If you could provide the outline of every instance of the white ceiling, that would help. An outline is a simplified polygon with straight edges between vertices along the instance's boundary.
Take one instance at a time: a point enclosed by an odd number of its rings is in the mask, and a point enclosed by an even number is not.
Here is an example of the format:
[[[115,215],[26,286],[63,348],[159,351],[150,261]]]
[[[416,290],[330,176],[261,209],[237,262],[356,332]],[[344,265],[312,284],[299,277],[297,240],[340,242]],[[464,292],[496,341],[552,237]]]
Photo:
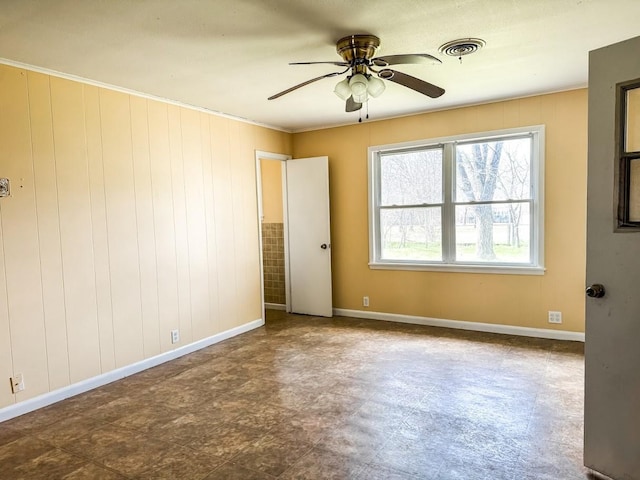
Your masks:
[[[332,93],[337,78],[324,79],[271,102],[266,97],[308,79],[340,69],[329,65],[289,66],[292,61],[341,61],[335,50],[335,42],[342,36],[359,33],[376,34],[383,42],[378,54],[427,53],[440,57],[442,65],[412,65],[392,67],[445,88],[447,93],[435,100],[388,81],[382,96],[369,102],[369,115],[375,119],[587,86],[588,51],[639,35],[640,0],[209,0],[0,0],[0,58],[6,63],[20,63],[51,70],[200,107],[292,131],[357,122],[358,113],[344,113],[344,103]],[[485,49],[459,60],[439,54],[438,47],[449,40],[474,36],[486,40]]]

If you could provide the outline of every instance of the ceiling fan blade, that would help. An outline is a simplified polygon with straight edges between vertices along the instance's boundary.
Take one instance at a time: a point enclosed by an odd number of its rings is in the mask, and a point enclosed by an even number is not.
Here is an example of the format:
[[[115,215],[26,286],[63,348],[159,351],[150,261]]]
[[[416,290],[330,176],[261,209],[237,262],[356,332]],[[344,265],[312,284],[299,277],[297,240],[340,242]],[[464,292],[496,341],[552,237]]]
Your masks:
[[[445,90],[437,86],[412,76],[396,71],[389,69],[384,69],[378,72],[378,76],[383,79],[397,83],[430,97],[435,98],[439,97],[445,93]]]
[[[373,65],[380,67],[385,67],[390,65],[403,64],[429,64],[435,62],[442,63],[440,59],[425,53],[420,54],[408,54],[392,55],[374,58],[371,61]]]
[[[360,110],[362,107],[362,103],[358,103],[354,101],[352,96],[350,96],[346,101],[345,111],[348,112],[354,112]]]
[[[303,65],[322,64],[327,64],[346,67],[350,65],[351,64],[345,62],[331,61],[317,61],[313,62],[292,62],[288,64],[291,65]]]
[[[322,79],[327,78],[333,77],[344,73],[346,72],[333,72],[328,74],[317,77],[311,79],[289,88],[272,96],[267,99],[269,100],[273,100],[278,98],[295,90],[305,86]]]

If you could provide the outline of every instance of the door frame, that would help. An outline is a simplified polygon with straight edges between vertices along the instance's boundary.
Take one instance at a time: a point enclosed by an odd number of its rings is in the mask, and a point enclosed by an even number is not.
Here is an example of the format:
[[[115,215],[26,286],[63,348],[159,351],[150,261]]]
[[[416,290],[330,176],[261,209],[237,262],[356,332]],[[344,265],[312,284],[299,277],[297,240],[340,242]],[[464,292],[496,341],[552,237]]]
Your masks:
[[[285,278],[285,308],[286,312],[291,312],[289,261],[289,251],[287,199],[286,183],[287,179],[286,172],[286,162],[294,157],[291,155],[255,150],[257,199],[259,246],[260,270],[261,302],[261,309],[264,320],[266,317],[264,286],[263,244],[262,229],[263,209],[262,196],[261,160],[273,160],[282,162],[282,166],[281,170],[282,176],[283,224],[284,248]]]

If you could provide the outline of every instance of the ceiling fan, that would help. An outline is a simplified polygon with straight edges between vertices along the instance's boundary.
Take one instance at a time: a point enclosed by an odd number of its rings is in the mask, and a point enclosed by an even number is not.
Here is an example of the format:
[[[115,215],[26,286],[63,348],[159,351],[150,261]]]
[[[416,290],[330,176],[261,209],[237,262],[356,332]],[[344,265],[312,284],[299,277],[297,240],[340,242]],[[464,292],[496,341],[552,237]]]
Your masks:
[[[442,63],[439,59],[426,53],[412,54],[404,54],[374,57],[376,51],[380,45],[380,39],[373,35],[351,35],[340,39],[336,45],[337,52],[344,60],[340,61],[294,62],[289,65],[327,64],[347,68],[343,71],[334,72],[313,78],[269,97],[268,100],[274,100],[293,91],[322,79],[338,76],[349,72],[348,76],[337,84],[334,91],[338,97],[346,101],[345,112],[353,112],[361,109],[363,104],[368,101],[369,97],[377,97],[384,91],[385,87],[384,79],[407,87],[432,98],[436,98],[445,93],[444,89],[415,77],[387,68],[389,65]]]

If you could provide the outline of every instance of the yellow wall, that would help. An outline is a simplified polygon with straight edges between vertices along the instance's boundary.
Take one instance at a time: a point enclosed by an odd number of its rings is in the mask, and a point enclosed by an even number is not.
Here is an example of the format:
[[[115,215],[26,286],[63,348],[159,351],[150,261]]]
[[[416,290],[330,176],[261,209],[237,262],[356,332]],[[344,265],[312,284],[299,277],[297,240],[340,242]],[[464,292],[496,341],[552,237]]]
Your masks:
[[[294,158],[329,155],[330,173],[334,308],[362,310],[362,296],[369,295],[371,311],[539,328],[552,328],[584,332],[585,230],[587,119],[587,91],[583,89],[522,99],[335,128],[294,134]],[[546,124],[545,184],[545,275],[539,276],[372,270],[368,268],[367,171],[367,146],[533,125]],[[563,325],[553,326],[546,321],[549,309],[563,312]]]
[[[168,104],[11,67],[0,65],[0,176],[11,179],[12,196],[0,199],[0,356],[0,408],[158,354],[261,318],[260,283],[255,166],[255,150],[291,153],[291,135]],[[23,372],[27,389],[13,396],[7,379],[16,372]],[[170,344],[170,330],[180,328],[181,342],[177,345]]]
[[[261,171],[262,202],[263,216],[263,223],[283,223],[283,205],[282,182],[282,162],[278,160],[261,159],[260,163]]]

